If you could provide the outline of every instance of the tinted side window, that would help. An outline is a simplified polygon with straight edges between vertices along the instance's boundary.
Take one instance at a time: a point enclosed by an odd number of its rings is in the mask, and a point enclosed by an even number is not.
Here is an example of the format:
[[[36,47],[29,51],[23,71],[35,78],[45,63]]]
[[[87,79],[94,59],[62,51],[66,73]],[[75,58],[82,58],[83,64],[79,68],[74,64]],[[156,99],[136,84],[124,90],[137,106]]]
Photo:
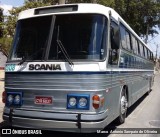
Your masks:
[[[140,50],[140,46],[138,40],[136,40],[137,46],[137,50],[138,50],[137,52],[140,56],[141,51]]]
[[[112,42],[113,46],[115,48],[117,49],[119,48],[119,44],[120,44],[120,34],[119,34],[119,25],[113,21],[111,21],[111,28],[113,32],[112,32],[113,34],[111,35],[111,42]],[[113,36],[112,35],[113,35]],[[112,39],[113,39],[113,40]]]
[[[126,31],[126,41],[127,49],[130,50],[131,50],[131,44],[130,35],[128,31]]]
[[[139,42],[140,54],[143,58],[144,55],[143,50],[143,47],[141,43]]]
[[[150,59],[150,52],[147,48],[148,59]]]
[[[131,49],[131,44],[130,35],[126,28],[122,25],[120,25],[120,29],[121,39],[121,44],[124,49],[132,50]]]
[[[125,28],[121,26],[120,25],[120,29],[121,39],[121,46],[126,49],[127,48],[126,41],[125,32]]]
[[[119,52],[118,48],[119,50],[120,38],[119,29],[119,25],[113,21],[111,21],[111,28],[110,32],[111,36],[111,48],[109,54],[109,64],[113,65],[117,65],[118,63],[119,57],[118,59],[119,55],[118,57],[119,54]]]
[[[147,56],[146,55],[145,52],[145,48],[142,44],[143,50],[143,57]]]
[[[145,58],[147,58],[147,50],[145,46],[144,45],[144,50]]]
[[[151,53],[151,59],[154,60],[153,53]]]
[[[152,53],[153,52],[149,51],[150,56],[150,60],[152,60]]]
[[[138,54],[136,53],[138,53],[137,41],[133,35],[132,36],[132,45],[134,53]]]

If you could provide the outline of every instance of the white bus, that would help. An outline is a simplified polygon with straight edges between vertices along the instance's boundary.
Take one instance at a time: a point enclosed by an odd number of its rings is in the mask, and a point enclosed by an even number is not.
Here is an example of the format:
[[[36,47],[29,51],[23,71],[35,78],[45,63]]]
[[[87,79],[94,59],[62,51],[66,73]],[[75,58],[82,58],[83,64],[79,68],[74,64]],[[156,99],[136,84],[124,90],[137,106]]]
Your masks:
[[[121,123],[125,122],[127,109],[146,93],[150,91],[152,86],[154,66],[153,59],[153,53],[139,37],[130,27],[113,9],[97,4],[69,4],[64,5],[60,5],[36,8],[27,10],[20,13],[18,18],[14,40],[11,52],[5,67],[5,90],[3,93],[3,101],[5,104],[3,116],[3,120],[14,127],[18,127],[77,132],[93,132],[104,128],[116,118]]]

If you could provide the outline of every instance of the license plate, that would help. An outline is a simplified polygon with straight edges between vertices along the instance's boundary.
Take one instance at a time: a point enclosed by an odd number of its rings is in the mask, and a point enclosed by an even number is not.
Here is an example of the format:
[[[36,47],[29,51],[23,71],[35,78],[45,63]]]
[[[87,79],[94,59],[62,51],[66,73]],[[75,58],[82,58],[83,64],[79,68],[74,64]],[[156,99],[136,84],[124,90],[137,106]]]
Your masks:
[[[34,101],[36,105],[37,104],[43,104],[47,105],[52,104],[52,97],[38,96],[36,96]]]

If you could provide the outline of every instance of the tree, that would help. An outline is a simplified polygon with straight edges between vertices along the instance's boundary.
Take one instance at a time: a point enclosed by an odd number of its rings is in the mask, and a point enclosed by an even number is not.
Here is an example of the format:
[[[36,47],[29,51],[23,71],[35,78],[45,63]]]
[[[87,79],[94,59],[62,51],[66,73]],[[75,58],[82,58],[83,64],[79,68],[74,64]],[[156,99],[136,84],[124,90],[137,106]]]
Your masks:
[[[58,0],[27,0],[24,2],[38,2],[36,3],[40,2],[38,3],[49,4],[53,5],[59,2],[58,1]]]
[[[7,48],[9,47],[7,43],[8,41],[6,37],[4,40],[3,36],[4,30],[4,22],[3,9],[0,8],[0,52],[1,52],[6,56],[9,54],[7,53],[8,49]]]
[[[159,33],[154,29],[154,26],[160,24],[160,20],[155,20],[155,19],[160,11],[160,3],[150,0],[131,0],[133,1],[127,0],[115,0],[115,6],[114,8],[122,17],[133,29],[139,36],[143,35],[143,37],[146,33],[147,27],[148,24],[149,26],[149,34]],[[144,22],[145,17],[149,18],[147,22]]]
[[[4,9],[0,8],[0,39],[3,35],[3,24],[2,26],[3,22],[3,10]]]
[[[4,24],[4,20],[3,9],[0,8],[0,52],[1,52],[6,56],[8,56],[8,52],[10,48],[10,44],[12,40],[11,38],[5,37],[4,39],[4,31],[5,29]]]

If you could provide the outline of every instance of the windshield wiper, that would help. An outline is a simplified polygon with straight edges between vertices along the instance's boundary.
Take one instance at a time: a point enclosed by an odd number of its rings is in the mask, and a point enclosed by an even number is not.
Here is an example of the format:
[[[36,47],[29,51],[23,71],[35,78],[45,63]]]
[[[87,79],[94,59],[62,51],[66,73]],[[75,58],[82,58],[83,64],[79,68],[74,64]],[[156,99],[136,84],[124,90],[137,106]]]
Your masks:
[[[30,59],[37,55],[40,51],[44,50],[44,48],[41,48],[35,52],[33,52],[35,53],[30,55],[30,56],[23,58],[21,62],[18,63],[18,65],[22,65],[25,61]]]
[[[75,64],[71,61],[69,54],[68,56],[68,54],[61,41],[59,38],[59,26],[58,26],[57,39],[57,43],[61,50],[66,59],[66,60],[71,66]]]

